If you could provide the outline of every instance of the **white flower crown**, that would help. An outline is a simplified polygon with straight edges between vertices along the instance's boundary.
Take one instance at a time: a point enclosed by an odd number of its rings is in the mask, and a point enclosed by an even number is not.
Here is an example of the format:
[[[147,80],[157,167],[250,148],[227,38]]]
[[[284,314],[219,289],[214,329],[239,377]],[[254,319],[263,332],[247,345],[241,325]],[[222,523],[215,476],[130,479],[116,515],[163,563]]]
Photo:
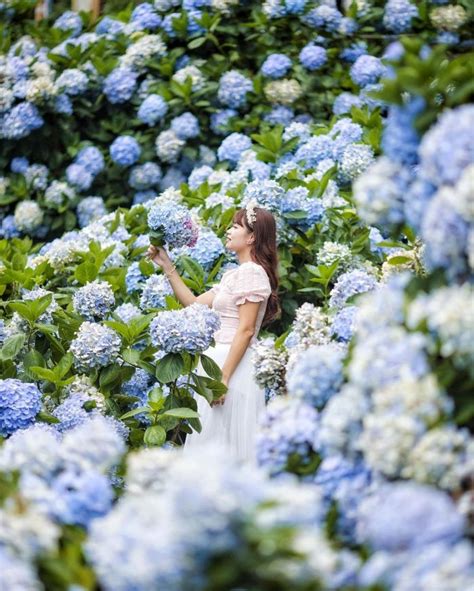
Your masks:
[[[257,214],[255,210],[255,208],[259,206],[258,205],[257,200],[253,199],[249,201],[249,202],[246,206],[246,218],[248,223],[250,227],[252,227],[256,220]]]

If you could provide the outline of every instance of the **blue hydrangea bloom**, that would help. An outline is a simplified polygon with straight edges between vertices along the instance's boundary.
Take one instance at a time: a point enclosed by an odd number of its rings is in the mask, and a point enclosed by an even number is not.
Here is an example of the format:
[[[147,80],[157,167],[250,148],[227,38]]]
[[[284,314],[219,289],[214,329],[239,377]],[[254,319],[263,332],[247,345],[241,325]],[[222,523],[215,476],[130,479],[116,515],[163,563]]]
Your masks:
[[[55,82],[55,85],[59,91],[71,96],[76,96],[85,92],[88,85],[88,78],[86,74],[77,68],[71,68],[63,71],[58,77]]]
[[[139,144],[135,138],[131,136],[118,136],[110,146],[110,151],[111,159],[118,165],[122,167],[127,167],[136,163],[139,158],[141,153],[141,149]]]
[[[81,33],[83,25],[82,20],[79,14],[75,12],[69,10],[62,13],[60,17],[54,22],[53,27],[64,31],[70,32],[71,37],[77,37]]]
[[[202,266],[209,271],[216,261],[225,251],[222,241],[212,230],[202,230],[195,245],[191,248],[189,250],[187,254],[198,262]]]
[[[24,175],[27,183],[30,188],[37,190],[45,190],[48,184],[48,178],[49,172],[48,168],[44,165],[36,164],[31,164],[27,169]]]
[[[245,188],[242,200],[242,207],[245,207],[250,201],[254,200],[262,206],[276,212],[280,211],[281,203],[285,193],[283,187],[273,180],[256,180],[249,183]]]
[[[301,51],[299,55],[299,59],[301,63],[304,67],[310,71],[314,71],[320,69],[327,61],[327,54],[326,49],[320,46],[314,45],[310,43],[304,47]]]
[[[172,248],[178,248],[182,246],[191,246],[195,244],[198,235],[196,226],[192,220],[189,210],[184,206],[171,202],[158,202],[151,207],[148,213],[148,224],[151,230],[163,233],[164,241]]]
[[[139,368],[135,370],[135,372],[130,379],[123,383],[122,388],[123,392],[128,395],[143,399],[143,393],[148,391],[153,380],[153,376],[145,370]]]
[[[377,280],[373,276],[362,270],[355,269],[342,274],[338,279],[331,293],[330,302],[329,301],[331,307],[339,309],[343,307],[349,298],[355,295],[369,291],[375,288],[377,284]]]
[[[323,4],[311,10],[305,14],[303,20],[310,26],[316,29],[323,28],[330,32],[335,31],[339,28],[343,15],[334,7],[329,5]]]
[[[114,495],[111,485],[107,477],[95,470],[80,470],[68,469],[57,476],[54,480],[51,487],[55,501],[50,508],[52,515],[62,523],[79,525],[87,527],[93,519],[106,514],[111,508]]]
[[[392,161],[387,158],[383,157],[377,160],[360,176],[355,181],[353,187],[355,201],[358,207],[358,213],[365,222],[370,225],[376,225],[390,229],[394,226],[403,222],[404,218],[404,201],[407,189],[413,179],[411,171],[400,164]]]
[[[105,167],[105,163],[104,158],[101,151],[97,147],[93,146],[89,146],[80,150],[75,158],[75,162],[83,167],[94,176],[98,174],[103,171]]]
[[[110,103],[117,104],[123,103],[129,100],[132,96],[136,87],[138,74],[130,68],[126,67],[119,67],[112,71],[107,77],[104,82],[104,93],[109,101]]]
[[[142,310],[147,310],[157,308],[166,308],[166,303],[165,296],[169,295],[173,295],[173,291],[167,278],[163,275],[154,274],[147,278],[142,287],[142,291],[140,299],[140,306]]]
[[[391,31],[398,34],[409,31],[411,27],[413,18],[418,16],[418,8],[408,0],[388,0],[385,6],[383,21],[384,26]]]
[[[219,161],[228,160],[235,165],[238,162],[243,152],[251,147],[252,142],[248,136],[240,133],[233,133],[225,138],[219,147],[217,153]]]
[[[189,187],[193,190],[197,189],[200,185],[204,183],[212,172],[213,172],[213,168],[209,166],[205,165],[206,166],[201,166],[193,169],[193,170],[188,178],[187,183]]]
[[[156,13],[152,5],[147,3],[142,3],[135,7],[131,14],[130,21],[140,30],[153,30],[157,29],[160,25],[162,20],[160,16]]]
[[[174,131],[178,138],[185,140],[187,139],[196,138],[200,134],[199,122],[197,118],[191,112],[186,112],[179,116],[172,119],[171,124],[171,129]]]
[[[289,395],[303,400],[307,403],[321,409],[325,404],[339,389],[343,381],[342,369],[345,352],[337,345],[321,345],[311,347],[301,353],[287,375],[287,386]]]
[[[363,41],[361,41],[354,43],[350,46],[342,50],[340,55],[343,60],[350,63],[354,63],[360,56],[367,54],[367,43]]]
[[[361,87],[364,87],[368,85],[377,83],[381,77],[385,74],[386,68],[379,58],[369,55],[361,55],[356,61],[351,68],[350,75],[355,84]]]
[[[455,45],[459,43],[460,41],[460,37],[457,33],[449,31],[441,31],[437,36],[435,41],[439,44],[451,45]]]
[[[137,190],[142,191],[158,185],[162,177],[162,172],[160,166],[152,162],[147,162],[142,165],[137,166],[132,169],[129,178],[129,183],[131,187]]]
[[[286,397],[276,396],[268,405],[261,421],[256,443],[257,460],[259,465],[272,475],[277,475],[285,471],[289,458],[296,456],[300,458],[302,464],[309,463],[317,450],[316,439],[319,421],[319,413],[311,406],[299,400]]]
[[[337,502],[338,510],[338,518],[336,524],[338,534],[346,541],[353,544],[356,540],[355,530],[357,523],[358,511],[361,503],[365,498],[369,487],[372,481],[372,474],[363,462],[352,462],[339,455],[332,455],[323,459],[314,478],[315,485],[322,491],[324,500],[328,505],[332,502]]]
[[[146,278],[140,271],[138,262],[134,262],[128,267],[125,279],[127,293],[132,293],[140,290],[142,285]]]
[[[59,114],[72,115],[73,111],[73,105],[71,100],[69,96],[65,94],[60,94],[62,95],[57,96],[54,102],[54,111]]]
[[[331,335],[337,338],[337,340],[344,342],[349,342],[351,339],[354,331],[357,308],[356,306],[348,306],[339,310],[333,319],[331,326]]]
[[[224,109],[212,114],[210,118],[210,126],[212,131],[217,135],[225,135],[229,122],[231,118],[237,116],[238,112],[234,109]]]
[[[89,189],[93,183],[94,177],[84,166],[77,164],[73,163],[67,167],[66,172],[66,176],[68,183],[79,191],[85,191]]]
[[[425,545],[440,541],[455,542],[463,536],[464,521],[454,502],[448,494],[430,487],[411,482],[399,482],[385,485],[361,504],[357,526],[357,532],[359,540],[370,544],[374,550],[384,550],[390,552],[408,550],[415,551]],[[396,514],[397,520],[392,519]]]
[[[469,223],[457,213],[443,192],[439,192],[428,204],[421,222],[420,234],[425,244],[424,258],[426,266],[431,270],[438,268],[444,268],[450,278],[461,277],[469,273],[468,250]]]
[[[61,422],[54,425],[58,432],[63,433],[74,428],[90,418],[91,413],[84,408],[84,404],[92,399],[87,394],[79,393],[75,393],[70,395],[51,412]]]
[[[12,434],[17,430],[25,428],[33,424],[36,416],[41,409],[41,393],[35,384],[31,383],[23,382],[17,379],[0,379],[0,435],[5,436]]]
[[[294,111],[289,107],[282,105],[278,105],[273,107],[271,111],[264,116],[264,120],[274,125],[287,125],[293,120],[294,116]]]
[[[263,63],[261,67],[261,71],[264,76],[269,78],[276,79],[283,77],[288,71],[291,67],[292,63],[291,59],[287,56],[283,54],[276,53],[268,56]]]
[[[246,95],[253,90],[253,85],[252,81],[236,71],[233,70],[224,74],[219,81],[218,98],[221,103],[232,108],[238,108],[244,105],[246,101]]]
[[[363,345],[355,347],[349,368],[349,374],[352,382],[365,391],[378,388],[386,384],[400,380],[400,376],[418,378],[426,374],[428,370],[427,360],[425,351],[427,344],[425,336],[420,333],[408,333],[402,328],[398,326],[388,326],[365,335]]]
[[[122,22],[107,16],[104,16],[96,26],[95,31],[98,35],[107,35],[112,38],[123,32],[124,26],[126,26]]]
[[[33,131],[43,126],[44,122],[36,106],[28,102],[22,102],[12,108],[7,114],[4,119],[1,127],[1,131],[4,137],[8,139],[20,139],[28,135]]]
[[[115,299],[113,291],[109,283],[105,281],[96,281],[88,283],[81,287],[74,293],[73,300],[73,307],[75,311],[86,319],[92,321],[102,319],[111,311],[115,303]]]
[[[14,215],[7,215],[2,221],[0,228],[0,236],[7,239],[21,236],[16,224]]]
[[[397,61],[403,57],[405,50],[401,42],[399,41],[394,41],[387,46],[383,54],[383,59],[393,61]]]
[[[76,212],[77,214],[79,225],[82,228],[88,225],[93,221],[105,215],[107,212],[103,198],[98,196],[90,196],[85,198],[78,204]]]
[[[3,546],[0,549],[0,569],[2,586],[4,585],[6,589],[21,591],[29,590],[33,591],[41,588],[41,584],[38,580],[34,569],[30,561],[21,558]],[[4,4],[0,6],[0,14],[2,11],[2,7]]]
[[[127,323],[131,321],[132,319],[137,317],[141,315],[141,311],[138,307],[131,303],[123,303],[112,312],[123,322]]]
[[[75,338],[71,343],[70,350],[73,354],[76,367],[80,372],[86,372],[95,368],[105,367],[116,360],[121,346],[121,339],[113,330],[100,324],[86,321],[81,325]]]
[[[359,27],[358,23],[352,18],[348,17],[343,17],[340,21],[338,29],[338,32],[343,35],[354,35],[358,31]]]
[[[29,162],[27,158],[23,157],[17,157],[12,159],[10,166],[10,170],[14,173],[20,174],[24,174],[29,166]]]
[[[172,352],[176,353],[186,351],[192,354],[205,351],[211,344],[215,333],[220,327],[220,320],[218,314],[206,306],[199,304],[193,304],[183,309],[159,312],[150,325],[150,333],[152,344],[167,353]]]
[[[420,136],[414,125],[414,121],[417,115],[423,110],[425,102],[423,98],[419,97],[402,106],[394,105],[390,107],[389,113],[385,122],[385,126],[382,139],[382,147],[386,156],[395,161],[405,164],[411,165],[417,163],[418,159],[417,152],[420,140]]]
[[[470,104],[444,111],[439,118],[438,122],[429,129],[422,139],[419,150],[420,160],[420,175],[427,179],[435,185],[453,184],[457,181],[465,167],[474,162],[474,145],[471,131],[474,127],[474,105]]]
[[[139,120],[148,125],[153,126],[165,116],[168,111],[168,104],[160,95],[152,94],[145,99],[140,106],[137,115]]]
[[[333,113],[336,115],[342,115],[350,112],[353,106],[359,108],[362,106],[362,102],[359,97],[351,93],[347,92],[344,92],[337,96],[333,104]]]
[[[327,135],[320,135],[316,136],[312,136],[308,141],[298,148],[295,154],[295,161],[304,161],[307,168],[314,168],[323,160],[328,159],[332,159],[334,155],[335,144],[333,139]]]

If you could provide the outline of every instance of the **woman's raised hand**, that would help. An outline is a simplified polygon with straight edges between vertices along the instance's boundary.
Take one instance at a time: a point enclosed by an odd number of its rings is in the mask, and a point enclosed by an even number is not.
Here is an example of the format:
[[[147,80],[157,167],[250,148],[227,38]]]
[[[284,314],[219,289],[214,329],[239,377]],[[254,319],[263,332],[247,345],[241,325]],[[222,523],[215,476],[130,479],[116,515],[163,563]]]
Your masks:
[[[147,258],[151,260],[156,264],[160,266],[165,272],[167,268],[172,267],[172,262],[168,254],[164,248],[150,245],[148,249],[146,254]]]

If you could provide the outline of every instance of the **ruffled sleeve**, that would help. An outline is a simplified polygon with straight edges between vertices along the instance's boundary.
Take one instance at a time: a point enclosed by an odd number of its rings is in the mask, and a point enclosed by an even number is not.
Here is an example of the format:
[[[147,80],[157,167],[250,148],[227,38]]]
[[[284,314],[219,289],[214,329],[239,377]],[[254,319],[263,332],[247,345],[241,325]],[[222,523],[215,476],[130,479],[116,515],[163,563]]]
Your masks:
[[[265,300],[271,295],[271,286],[267,275],[263,267],[255,263],[249,262],[241,265],[235,275],[233,290],[236,305],[241,305],[247,301],[254,302],[260,302]]]

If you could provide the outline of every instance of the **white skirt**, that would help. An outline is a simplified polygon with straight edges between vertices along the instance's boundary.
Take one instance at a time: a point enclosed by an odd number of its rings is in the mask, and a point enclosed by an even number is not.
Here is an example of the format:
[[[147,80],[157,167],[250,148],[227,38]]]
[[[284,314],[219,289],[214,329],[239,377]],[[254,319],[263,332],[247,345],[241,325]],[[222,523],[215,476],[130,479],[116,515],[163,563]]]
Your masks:
[[[253,377],[252,351],[249,346],[230,379],[224,404],[211,407],[204,397],[196,395],[202,429],[200,433],[194,432],[186,437],[184,450],[210,444],[219,446],[224,448],[239,461],[252,464],[256,464],[256,454],[255,443],[257,427],[262,413],[265,407],[265,397],[264,390],[257,385]],[[218,343],[213,347],[209,348],[203,353],[210,357],[222,368],[227,357],[231,344]],[[196,372],[201,375],[206,375],[202,368],[200,363]]]

